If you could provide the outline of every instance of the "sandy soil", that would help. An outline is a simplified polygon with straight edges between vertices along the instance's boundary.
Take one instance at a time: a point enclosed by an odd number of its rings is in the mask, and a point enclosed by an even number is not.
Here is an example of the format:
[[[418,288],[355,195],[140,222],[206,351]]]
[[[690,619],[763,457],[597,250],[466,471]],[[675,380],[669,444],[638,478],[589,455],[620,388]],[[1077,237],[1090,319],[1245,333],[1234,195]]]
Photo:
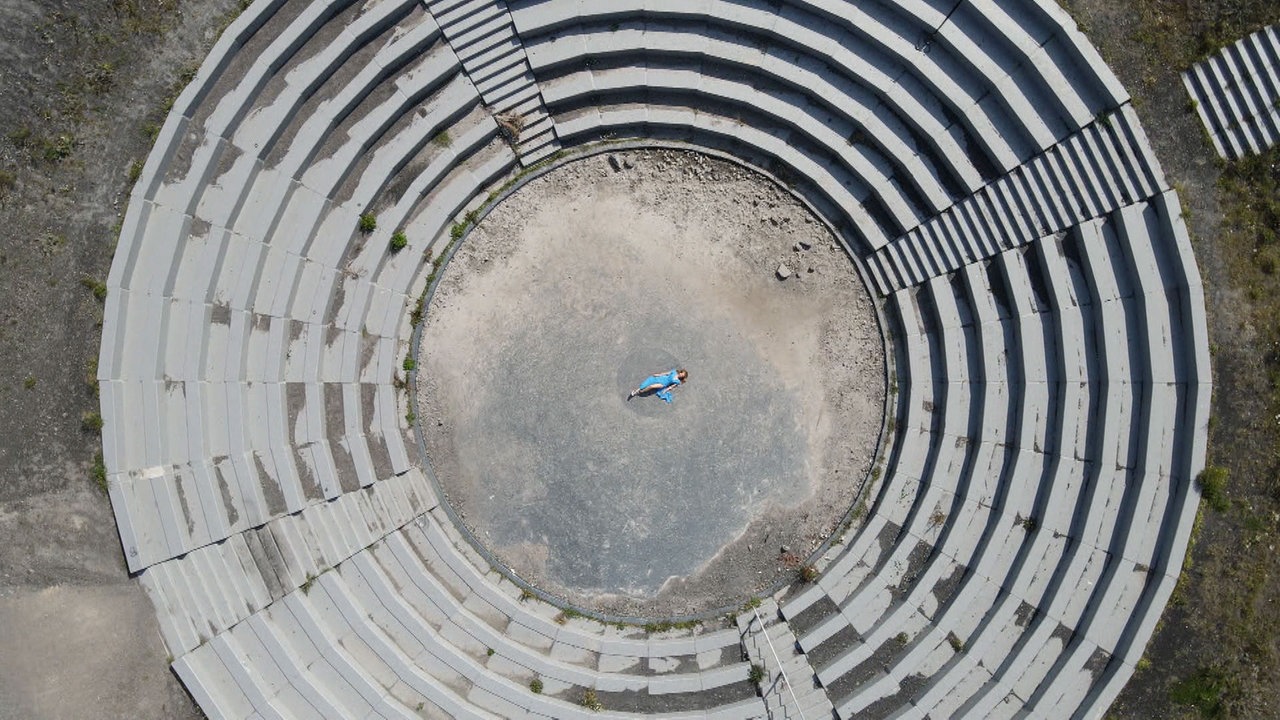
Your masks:
[[[790,574],[780,548],[803,558],[832,531],[853,501],[873,458],[885,397],[883,343],[868,294],[830,232],[786,192],[765,178],[731,163],[684,151],[647,150],[595,156],[567,165],[529,183],[482,221],[450,262],[428,310],[420,358],[419,400],[430,460],[450,500],[476,534],[522,577],[571,601],[610,613],[655,616],[689,613],[732,604]],[[608,537],[613,516],[630,529],[618,536],[633,543],[655,542],[650,535],[679,534],[684,544],[653,545],[655,552],[682,556],[665,565],[648,558],[630,574],[660,573],[625,585],[609,572],[634,560],[615,548],[593,546],[596,519]],[[665,360],[692,367],[691,380],[670,407],[653,398],[625,401],[626,389]],[[572,368],[564,382],[545,396],[510,378]],[[724,517],[715,532],[706,523],[662,523],[685,512]],[[674,463],[648,463],[647,443],[669,448]],[[573,485],[577,462],[595,479],[594,492]],[[696,489],[668,481],[671,474],[701,478]],[[558,465],[539,463],[547,447],[554,447]],[[555,557],[574,548],[593,559]],[[571,405],[564,415],[548,415],[547,407]],[[728,477],[741,486],[717,494]],[[781,281],[780,264],[792,274]]]

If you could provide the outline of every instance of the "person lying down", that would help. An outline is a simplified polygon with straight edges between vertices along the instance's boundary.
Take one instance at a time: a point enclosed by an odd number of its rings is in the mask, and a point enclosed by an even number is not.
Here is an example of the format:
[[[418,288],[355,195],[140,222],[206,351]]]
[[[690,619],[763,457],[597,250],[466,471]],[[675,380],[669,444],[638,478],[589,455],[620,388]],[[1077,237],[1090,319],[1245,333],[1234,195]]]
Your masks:
[[[632,390],[628,396],[628,401],[638,395],[645,395],[654,394],[668,403],[673,402],[672,389],[686,381],[688,377],[688,371],[682,369],[673,369],[665,373],[652,375],[644,379],[637,388]]]

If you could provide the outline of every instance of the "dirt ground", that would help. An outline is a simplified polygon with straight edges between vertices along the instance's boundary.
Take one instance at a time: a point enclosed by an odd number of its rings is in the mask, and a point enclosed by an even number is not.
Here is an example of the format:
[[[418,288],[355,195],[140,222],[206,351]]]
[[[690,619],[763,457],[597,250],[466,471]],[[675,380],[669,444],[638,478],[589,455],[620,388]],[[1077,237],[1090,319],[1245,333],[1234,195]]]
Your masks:
[[[1280,526],[1280,359],[1275,351],[1280,334],[1280,286],[1261,260],[1273,248],[1233,230],[1233,218],[1257,215],[1258,206],[1277,203],[1275,182],[1224,185],[1224,177],[1239,174],[1217,158],[1187,97],[1178,73],[1214,50],[1265,25],[1280,22],[1280,5],[1271,0],[1139,0],[1119,4],[1108,0],[1070,0],[1064,3],[1125,85],[1166,174],[1182,200],[1205,287],[1215,386],[1208,463],[1228,468],[1230,510],[1221,513],[1202,506],[1202,522],[1181,581],[1138,670],[1108,714],[1116,718],[1280,718],[1280,556],[1275,552]],[[1274,164],[1280,153],[1271,153],[1272,175],[1280,175]]]
[[[6,301],[0,307],[0,517],[0,718],[185,718],[202,716],[168,668],[150,602],[126,572],[109,502],[90,470],[101,444],[90,415],[98,406],[93,385],[102,309],[93,289],[106,278],[135,163],[143,161],[182,73],[204,57],[236,3],[232,0],[178,2],[174,0],[48,1],[1,0],[0,9],[0,271]]]
[[[769,179],[731,163],[688,151],[646,150],[603,154],[567,164],[521,188],[480,223],[451,260],[427,312],[420,359],[420,404],[431,462],[450,499],[476,534],[523,578],[578,604],[617,615],[664,617],[735,605],[786,576],[838,526],[869,471],[883,418],[885,392],[883,343],[869,296],[843,250],[806,208]],[[656,398],[625,398],[643,376],[687,364],[692,376],[669,407]]]

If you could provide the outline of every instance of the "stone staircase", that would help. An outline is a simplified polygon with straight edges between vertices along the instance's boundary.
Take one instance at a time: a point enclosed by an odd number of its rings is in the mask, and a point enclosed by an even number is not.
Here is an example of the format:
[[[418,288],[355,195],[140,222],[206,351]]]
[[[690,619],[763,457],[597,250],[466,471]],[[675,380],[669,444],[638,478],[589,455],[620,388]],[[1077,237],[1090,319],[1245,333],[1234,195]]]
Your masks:
[[[1280,28],[1274,25],[1262,29],[1231,44],[1181,74],[1183,83],[1218,154],[1225,159],[1234,160],[1249,154],[1257,154],[1280,141]]]
[[[436,20],[447,41],[462,64],[462,69],[480,94],[486,106],[506,125],[504,132],[509,134],[522,164],[526,166],[533,165],[558,151],[560,146],[552,120],[544,106],[538,85],[529,65],[523,46],[516,36],[506,3],[500,0],[424,0],[426,7]]]
[[[832,717],[833,707],[825,692],[816,681],[816,675],[787,623],[779,616],[776,602],[771,599],[763,602],[760,607],[738,614],[735,621],[749,661],[763,670],[763,679],[758,683],[770,720],[818,720]]]

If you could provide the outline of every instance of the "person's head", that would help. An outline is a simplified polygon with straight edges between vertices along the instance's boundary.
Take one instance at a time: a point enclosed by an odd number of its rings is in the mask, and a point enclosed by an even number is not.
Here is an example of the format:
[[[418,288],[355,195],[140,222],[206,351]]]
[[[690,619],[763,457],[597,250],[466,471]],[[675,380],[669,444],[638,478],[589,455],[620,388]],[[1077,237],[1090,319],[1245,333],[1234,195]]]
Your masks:
[[[688,372],[682,368],[677,370],[677,376],[680,380],[682,382],[686,381],[688,377]]]

